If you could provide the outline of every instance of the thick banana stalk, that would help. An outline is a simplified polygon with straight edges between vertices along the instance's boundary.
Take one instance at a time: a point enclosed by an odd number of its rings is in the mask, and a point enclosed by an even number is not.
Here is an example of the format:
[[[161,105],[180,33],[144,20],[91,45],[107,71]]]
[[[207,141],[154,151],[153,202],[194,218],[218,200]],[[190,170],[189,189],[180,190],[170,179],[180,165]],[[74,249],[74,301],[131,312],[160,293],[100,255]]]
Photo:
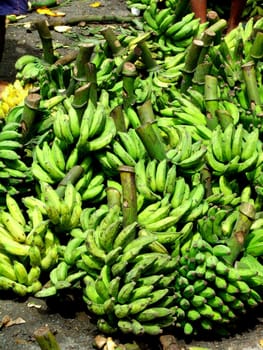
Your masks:
[[[245,238],[250,229],[251,226],[255,218],[255,209],[253,205],[245,202],[240,204],[239,211],[239,215],[235,224],[231,237],[226,241],[226,245],[231,248],[231,252],[228,256],[224,256],[224,260],[232,266],[244,245]]]

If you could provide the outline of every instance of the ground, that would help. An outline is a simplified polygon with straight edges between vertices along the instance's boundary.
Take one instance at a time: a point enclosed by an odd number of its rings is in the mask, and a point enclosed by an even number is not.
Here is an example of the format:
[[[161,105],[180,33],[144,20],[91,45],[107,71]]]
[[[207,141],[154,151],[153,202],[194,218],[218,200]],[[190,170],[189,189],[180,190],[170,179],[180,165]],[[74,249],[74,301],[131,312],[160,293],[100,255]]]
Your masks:
[[[0,299],[0,349],[37,350],[39,347],[34,337],[34,332],[39,328],[47,325],[57,338],[62,350],[85,350],[94,349],[93,345],[94,337],[97,333],[95,324],[81,304],[73,303],[69,300],[54,304],[47,305],[45,301],[30,297],[24,300],[14,299],[5,294]],[[176,335],[176,345],[169,350],[178,350],[187,349],[195,346],[200,348],[214,350],[258,350],[263,348],[263,309],[259,308],[250,316],[241,321],[242,325],[238,326],[239,332],[232,337],[225,339],[215,340],[212,333],[209,340],[205,339],[188,340]],[[3,60],[0,67],[0,80],[14,81],[16,72],[14,64],[18,57],[26,53],[41,55],[41,45],[37,31],[29,29],[31,23],[45,16],[30,12],[24,19],[7,27],[6,44]],[[66,0],[56,9],[66,13],[66,18],[89,14],[101,14],[125,16],[129,16],[130,12],[127,8],[124,0],[101,1],[102,6],[98,8],[90,8],[91,1],[81,0]],[[83,40],[93,26],[73,26],[71,34],[65,35],[51,30],[55,48],[59,53],[76,48],[76,41],[80,36]],[[142,350],[155,350],[162,349],[161,343],[152,337],[139,339],[120,336],[113,339],[122,343],[137,343]],[[1,326],[1,320],[7,315],[14,321],[21,318],[22,322],[9,327]]]

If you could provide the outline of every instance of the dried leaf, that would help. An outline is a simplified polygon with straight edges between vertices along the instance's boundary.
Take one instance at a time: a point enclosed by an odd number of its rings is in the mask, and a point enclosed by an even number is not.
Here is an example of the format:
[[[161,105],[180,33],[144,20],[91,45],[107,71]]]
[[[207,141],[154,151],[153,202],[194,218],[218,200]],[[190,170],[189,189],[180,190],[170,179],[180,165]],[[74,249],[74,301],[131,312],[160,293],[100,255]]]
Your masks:
[[[13,320],[10,317],[8,321],[6,320],[7,322],[4,323],[4,327],[10,327],[14,325],[17,325],[22,324],[26,322],[23,318],[19,317]],[[8,318],[10,316],[4,316]],[[2,324],[3,326],[3,321]]]
[[[107,342],[107,338],[101,335],[97,335],[94,340],[94,344],[98,349],[102,349],[105,345]]]
[[[89,6],[93,8],[97,8],[102,6],[101,2],[97,1],[92,3],[89,5]]]
[[[54,29],[55,31],[61,33],[68,32],[72,30],[72,27],[70,26],[66,26],[60,25],[62,26],[55,26]]]
[[[30,302],[26,305],[30,308],[35,307],[33,308],[38,308],[38,309],[42,307],[40,304],[37,304]]]
[[[47,15],[53,17],[61,17],[65,16],[65,13],[63,12],[53,11],[46,7],[41,7],[43,8],[39,8],[35,11],[39,14],[42,14]]]

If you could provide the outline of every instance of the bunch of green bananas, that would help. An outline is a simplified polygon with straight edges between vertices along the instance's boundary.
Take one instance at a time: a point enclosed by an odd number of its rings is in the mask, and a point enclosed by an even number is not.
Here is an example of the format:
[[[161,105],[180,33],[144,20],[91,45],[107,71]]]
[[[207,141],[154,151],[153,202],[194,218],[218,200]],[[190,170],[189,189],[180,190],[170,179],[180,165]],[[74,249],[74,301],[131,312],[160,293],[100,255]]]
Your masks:
[[[195,233],[191,242],[187,243],[181,247],[181,255],[178,266],[178,275],[175,281],[175,285],[177,300],[175,311],[177,319],[176,325],[182,328],[185,334],[196,334],[202,330],[208,331],[212,329],[222,334],[226,334],[231,331],[231,328],[236,320],[249,309],[257,306],[262,300],[260,293],[260,281],[263,275],[259,275],[255,264],[247,266],[245,261],[250,259],[249,256],[241,258],[242,264],[237,262],[237,267],[232,267],[225,263],[224,258],[230,253],[230,249],[226,245],[218,243],[211,245],[205,240],[203,240],[199,233]]]
[[[243,128],[243,124],[234,125],[232,122],[223,131],[220,125],[213,131],[210,145],[207,148],[206,158],[207,164],[211,167],[212,171],[219,175],[224,174],[247,172],[254,168],[261,165],[262,162],[259,156],[261,149],[261,142],[259,138],[259,130],[256,128],[250,132]]]
[[[46,212],[42,202],[34,197],[32,202],[31,197],[24,197],[25,206],[21,209],[15,197],[8,194],[6,196],[6,206],[8,210],[2,210],[0,219],[1,225],[0,233],[1,237],[1,270],[0,268],[1,289],[11,291],[18,295],[23,296],[36,293],[42,288],[41,272],[45,270],[48,270],[57,263],[59,241],[51,231],[49,227],[49,221],[45,217]]]
[[[17,59],[15,66],[16,72],[17,70],[16,78],[25,84],[30,82],[31,83],[37,80],[42,72],[45,70],[43,63],[40,58],[34,55],[29,54],[25,54]]]
[[[18,193],[16,186],[25,182],[30,179],[30,169],[26,164],[23,159],[24,151],[22,136],[22,132],[20,122],[16,121],[17,115],[21,115],[22,109],[19,107],[15,107],[9,114],[8,120],[5,120],[4,124],[1,126],[0,137],[0,175],[1,181],[0,188],[0,192],[3,193],[9,192],[10,194],[14,194]]]

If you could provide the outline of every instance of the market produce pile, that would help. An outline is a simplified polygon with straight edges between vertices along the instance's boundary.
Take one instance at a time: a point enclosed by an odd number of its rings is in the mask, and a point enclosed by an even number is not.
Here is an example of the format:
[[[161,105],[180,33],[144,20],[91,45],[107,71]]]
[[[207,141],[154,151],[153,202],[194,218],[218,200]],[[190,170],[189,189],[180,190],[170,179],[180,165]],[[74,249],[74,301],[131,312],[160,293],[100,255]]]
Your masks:
[[[99,330],[107,334],[122,333],[158,335],[171,327],[181,330],[188,336],[211,330],[221,335],[235,330],[236,321],[249,311],[262,303],[263,289],[263,210],[262,96],[263,18],[251,19],[228,34],[224,34],[227,22],[221,18],[201,25],[192,13],[187,13],[171,25],[170,8],[160,8],[152,1],[141,17],[135,18],[132,28],[120,28],[117,34],[110,26],[102,30],[100,40],[92,40],[80,44],[75,56],[57,57],[47,36],[43,42],[43,58],[25,54],[16,61],[17,80],[28,92],[23,103],[2,112],[0,128],[0,191],[1,195],[0,232],[0,289],[16,296],[33,295],[40,298],[59,297],[71,292],[81,296],[88,312],[93,316]]]

